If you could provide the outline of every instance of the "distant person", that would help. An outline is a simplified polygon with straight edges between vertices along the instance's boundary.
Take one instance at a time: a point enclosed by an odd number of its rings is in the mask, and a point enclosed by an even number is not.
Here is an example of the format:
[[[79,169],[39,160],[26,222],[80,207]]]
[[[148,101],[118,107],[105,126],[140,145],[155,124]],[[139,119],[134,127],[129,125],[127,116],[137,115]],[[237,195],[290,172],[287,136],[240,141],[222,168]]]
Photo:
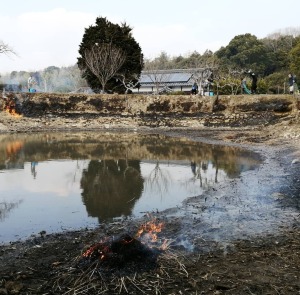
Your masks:
[[[256,93],[257,89],[257,77],[253,71],[249,70],[248,73],[250,76],[252,80],[251,89],[251,93],[254,94]]]
[[[250,90],[247,88],[246,78],[242,78],[241,80],[241,84],[242,94],[251,94]]]
[[[191,93],[194,95],[196,95],[198,92],[198,87],[197,83],[194,83],[192,87]]]
[[[28,91],[31,92],[31,87],[32,89],[34,83],[34,79],[31,74],[30,77],[28,79]]]
[[[296,82],[296,77],[290,73],[288,76],[289,92],[291,94],[293,94],[295,89],[294,90],[295,86],[294,88],[295,85],[294,85]]]
[[[297,94],[299,93],[299,89],[298,88],[296,75],[293,75],[294,79],[293,91],[296,95]]]

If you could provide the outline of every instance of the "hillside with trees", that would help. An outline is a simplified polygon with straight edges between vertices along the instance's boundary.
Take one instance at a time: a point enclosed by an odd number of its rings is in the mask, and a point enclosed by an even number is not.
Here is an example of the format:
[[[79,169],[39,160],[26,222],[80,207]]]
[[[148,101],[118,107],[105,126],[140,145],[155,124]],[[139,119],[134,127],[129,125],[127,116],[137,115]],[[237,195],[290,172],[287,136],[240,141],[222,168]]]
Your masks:
[[[23,71],[18,72],[14,71],[1,77],[0,84],[8,83],[18,85],[20,89],[26,91],[28,76],[32,74],[35,78],[38,91],[49,92],[70,92],[82,87],[90,86],[95,92],[113,92],[122,93],[127,92],[131,85],[136,85],[142,70],[153,69],[183,69],[204,67],[213,69],[214,83],[215,92],[222,94],[235,94],[240,86],[242,77],[247,77],[247,83],[250,83],[250,77],[246,75],[250,70],[256,74],[258,78],[257,93],[288,93],[287,79],[289,72],[300,78],[300,29],[292,28],[273,33],[262,39],[258,39],[255,35],[248,33],[236,36],[225,46],[214,52],[208,49],[202,55],[197,50],[185,55],[171,56],[166,52],[162,52],[156,57],[152,59],[144,58],[141,48],[131,34],[132,28],[125,23],[120,25],[111,23],[105,18],[96,18],[96,24],[86,29],[79,49],[78,65],[60,68],[53,66],[31,73]],[[7,44],[5,49],[12,50]]]

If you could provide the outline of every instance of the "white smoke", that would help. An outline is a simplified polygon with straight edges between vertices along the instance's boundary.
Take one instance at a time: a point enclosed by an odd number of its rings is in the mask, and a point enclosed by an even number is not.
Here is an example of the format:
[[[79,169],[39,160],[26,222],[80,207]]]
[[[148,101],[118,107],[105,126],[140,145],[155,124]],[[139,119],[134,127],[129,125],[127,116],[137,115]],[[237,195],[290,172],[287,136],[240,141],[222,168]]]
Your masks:
[[[66,67],[48,67],[42,70],[33,72],[21,71],[17,72],[15,71],[2,75],[0,79],[0,84],[13,85],[14,87],[19,86],[22,92],[28,92],[28,79],[31,75],[35,81],[32,87],[38,92],[53,92],[66,93],[74,91],[82,87],[87,87],[86,81],[81,77],[81,73],[77,65]]]

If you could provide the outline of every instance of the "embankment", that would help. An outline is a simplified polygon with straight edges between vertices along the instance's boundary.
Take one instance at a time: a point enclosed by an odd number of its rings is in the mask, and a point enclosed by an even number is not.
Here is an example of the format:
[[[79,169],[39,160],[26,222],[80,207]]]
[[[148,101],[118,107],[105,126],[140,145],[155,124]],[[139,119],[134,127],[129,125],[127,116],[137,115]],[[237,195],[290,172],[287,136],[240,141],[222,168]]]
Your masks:
[[[188,127],[192,128],[203,127],[232,127],[263,126],[276,124],[285,120],[292,120],[298,117],[299,102],[297,97],[290,95],[246,95],[203,97],[186,95],[182,96],[162,95],[158,96],[150,95],[121,95],[115,94],[109,95],[66,94],[48,93],[7,93],[2,95],[1,104],[3,109],[14,109],[24,117],[33,119],[37,119],[47,125],[47,121],[57,118],[72,119],[77,119],[85,126],[89,126],[90,120],[99,120],[106,126],[121,126],[125,125],[155,127]]]

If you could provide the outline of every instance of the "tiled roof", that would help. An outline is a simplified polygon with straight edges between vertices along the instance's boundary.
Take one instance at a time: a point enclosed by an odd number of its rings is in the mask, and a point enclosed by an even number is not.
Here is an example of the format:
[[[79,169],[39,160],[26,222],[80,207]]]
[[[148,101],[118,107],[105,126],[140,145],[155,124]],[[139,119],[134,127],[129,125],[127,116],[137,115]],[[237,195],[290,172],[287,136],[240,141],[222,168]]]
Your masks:
[[[139,80],[141,87],[146,86],[154,86],[158,84],[162,85],[171,86],[192,86],[195,81],[193,78],[193,76],[208,70],[207,68],[194,68],[192,69],[180,69],[158,70],[154,70],[142,71],[141,75]]]
[[[140,83],[143,84],[153,83],[157,82],[162,83],[187,83],[191,78],[193,74],[191,73],[180,73],[176,72],[172,73],[144,73],[142,72],[140,79]]]

